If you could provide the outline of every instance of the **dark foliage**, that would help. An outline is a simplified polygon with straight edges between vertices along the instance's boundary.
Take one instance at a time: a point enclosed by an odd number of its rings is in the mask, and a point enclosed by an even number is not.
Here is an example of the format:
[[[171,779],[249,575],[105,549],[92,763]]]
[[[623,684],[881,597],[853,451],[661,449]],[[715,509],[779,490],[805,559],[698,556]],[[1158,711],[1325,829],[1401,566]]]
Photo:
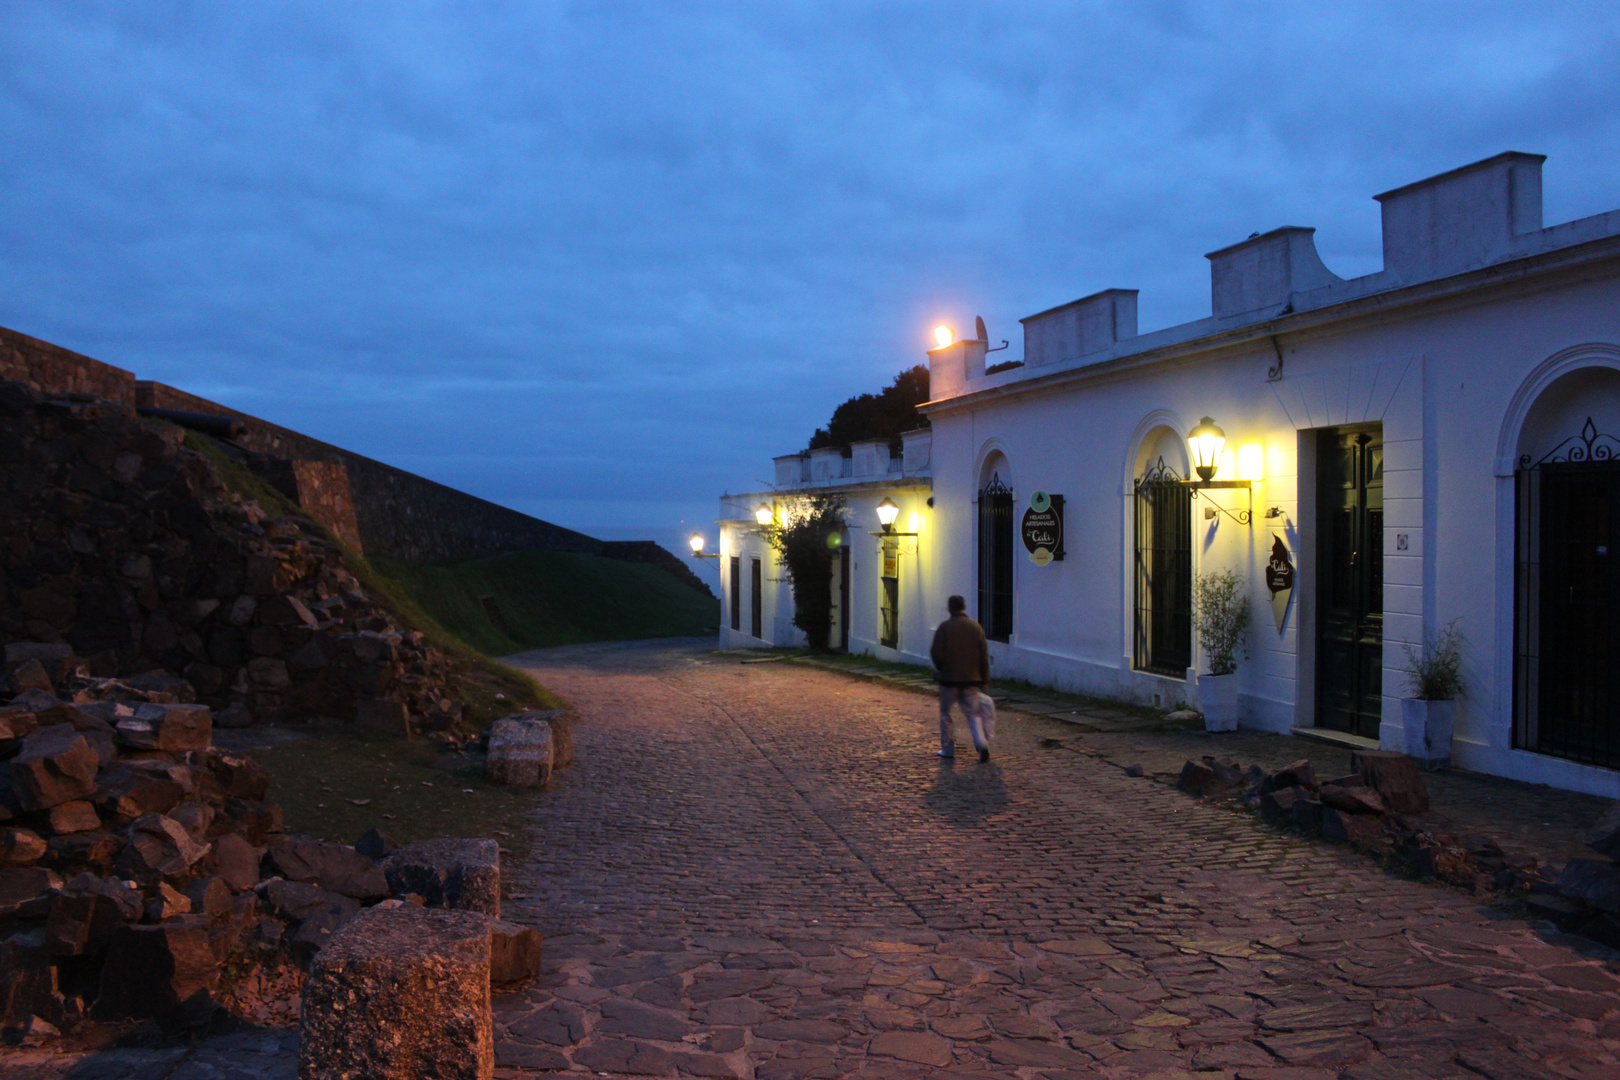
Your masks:
[[[891,452],[898,453],[901,448],[899,436],[906,431],[929,426],[927,418],[916,411],[916,406],[927,401],[929,396],[929,374],[926,366],[918,365],[898,374],[890,385],[877,394],[863,394],[848,400],[838,406],[826,428],[818,428],[810,440],[808,450],[837,446],[847,449],[851,443],[867,439],[890,438]]]
[[[1010,360],[994,364],[986,368],[985,375],[991,375],[1003,371],[1015,369],[1024,366],[1024,361],[1016,361]]]
[[[817,494],[789,507],[783,516],[783,524],[766,528],[766,537],[780,557],[789,579],[795,603],[794,625],[806,633],[810,648],[820,651],[828,649],[832,620],[832,558],[838,549],[844,527],[842,498],[834,495]]]

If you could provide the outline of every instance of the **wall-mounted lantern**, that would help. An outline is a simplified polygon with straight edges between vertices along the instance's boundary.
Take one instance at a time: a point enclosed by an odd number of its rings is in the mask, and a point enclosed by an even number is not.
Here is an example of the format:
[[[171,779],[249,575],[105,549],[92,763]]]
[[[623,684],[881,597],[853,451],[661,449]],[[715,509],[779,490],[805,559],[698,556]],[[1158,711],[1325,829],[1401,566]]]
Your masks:
[[[704,537],[698,533],[693,533],[690,537],[688,542],[692,552],[692,557],[701,559],[704,558],[714,558],[719,559],[719,553],[709,554],[702,553],[705,543]]]
[[[1220,467],[1227,439],[1224,430],[1206,415],[1188,434],[1187,439],[1193,468],[1200,479],[1186,482],[1196,498],[1201,489],[1243,489],[1249,491],[1252,504],[1252,486],[1258,466],[1252,460],[1256,455],[1251,452],[1251,446],[1244,446],[1239,472],[1246,474],[1244,478],[1235,480],[1214,480]],[[1240,524],[1248,525],[1252,519],[1252,508],[1233,512],[1211,501],[1211,505],[1205,509],[1205,519],[1214,519],[1218,513],[1224,513]]]
[[[1213,480],[1219,467],[1226,440],[1225,432],[1209,416],[1205,416],[1189,433],[1188,440],[1194,469],[1202,481],[1209,482]]]
[[[881,532],[868,534],[875,536],[889,537],[908,536],[918,536],[917,532],[896,532],[893,527],[899,513],[899,508],[890,498],[886,497],[876,506],[876,515],[882,528]]]
[[[754,516],[757,524],[762,527],[770,526],[774,515],[771,507],[767,504],[763,502],[754,510]]]
[[[954,343],[955,339],[954,329],[946,325],[942,324],[935,327],[933,332],[938,348],[943,348]]]

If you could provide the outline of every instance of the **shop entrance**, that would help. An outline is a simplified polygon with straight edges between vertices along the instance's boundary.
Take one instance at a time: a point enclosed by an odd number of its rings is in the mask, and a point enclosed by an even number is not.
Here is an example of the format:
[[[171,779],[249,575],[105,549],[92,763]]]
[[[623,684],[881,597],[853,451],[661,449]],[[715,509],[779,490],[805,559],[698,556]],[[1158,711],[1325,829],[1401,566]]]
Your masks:
[[[1325,429],[1318,434],[1317,455],[1317,632],[1316,713],[1318,726],[1372,739],[1378,738],[1382,707],[1383,451],[1381,424]]]

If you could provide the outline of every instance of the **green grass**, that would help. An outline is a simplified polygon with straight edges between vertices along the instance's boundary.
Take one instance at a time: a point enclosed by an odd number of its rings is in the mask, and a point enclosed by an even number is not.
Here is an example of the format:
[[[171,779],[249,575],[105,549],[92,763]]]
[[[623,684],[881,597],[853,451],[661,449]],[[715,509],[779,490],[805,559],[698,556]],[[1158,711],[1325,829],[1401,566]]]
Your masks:
[[[312,731],[308,738],[252,751],[252,757],[274,773],[268,799],[283,806],[286,830],[350,845],[373,825],[402,843],[447,836],[492,836],[514,855],[522,855],[528,842],[527,816],[543,795],[539,790],[505,787],[486,780],[479,765],[457,753],[442,752],[424,741],[406,742],[378,734],[347,727]],[[363,807],[350,800],[369,800]]]
[[[488,655],[503,655],[531,648],[599,641],[712,634],[719,627],[719,601],[686,585],[657,567],[579,553],[527,550],[479,560],[426,565],[378,556],[370,561],[381,574],[395,582],[440,625],[461,640]],[[493,620],[480,601],[492,596],[504,628]]]

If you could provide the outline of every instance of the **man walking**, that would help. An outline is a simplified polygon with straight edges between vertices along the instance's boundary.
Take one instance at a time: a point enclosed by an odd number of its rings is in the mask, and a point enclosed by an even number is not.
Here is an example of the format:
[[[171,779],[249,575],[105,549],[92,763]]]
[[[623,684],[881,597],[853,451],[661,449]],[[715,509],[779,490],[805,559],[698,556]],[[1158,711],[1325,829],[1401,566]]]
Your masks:
[[[939,684],[940,734],[940,758],[954,758],[950,711],[953,701],[958,702],[967,721],[980,762],[988,762],[990,758],[988,743],[983,728],[979,690],[989,682],[989,657],[986,635],[978,623],[967,616],[963,596],[953,595],[946,601],[950,617],[937,628],[930,651]]]

